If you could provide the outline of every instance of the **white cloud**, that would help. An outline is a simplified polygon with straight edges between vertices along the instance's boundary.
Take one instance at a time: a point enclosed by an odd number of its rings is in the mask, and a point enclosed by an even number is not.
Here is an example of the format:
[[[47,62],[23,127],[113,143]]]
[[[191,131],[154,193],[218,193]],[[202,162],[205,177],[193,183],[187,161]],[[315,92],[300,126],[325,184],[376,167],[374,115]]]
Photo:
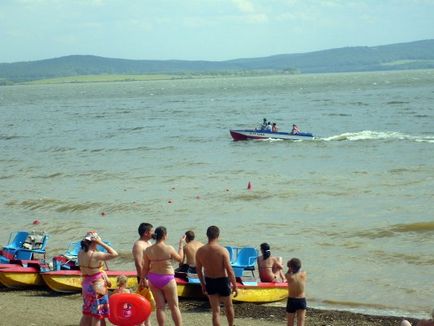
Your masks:
[[[238,8],[242,15],[243,16],[240,16],[238,20],[243,22],[256,24],[257,23],[263,23],[268,22],[268,16],[266,12],[261,11],[259,7],[255,6],[252,1],[248,0],[232,0],[232,3]]]
[[[255,13],[255,9],[254,6],[251,1],[247,0],[232,0],[232,1],[238,8],[242,13],[249,14]]]

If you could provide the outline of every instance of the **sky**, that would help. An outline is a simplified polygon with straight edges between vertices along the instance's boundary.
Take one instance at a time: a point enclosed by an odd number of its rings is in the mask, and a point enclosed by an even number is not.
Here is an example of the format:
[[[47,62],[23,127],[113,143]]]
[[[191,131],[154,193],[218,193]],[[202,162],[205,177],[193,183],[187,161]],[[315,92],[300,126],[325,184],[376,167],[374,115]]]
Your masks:
[[[300,53],[351,46],[374,46],[428,39],[434,39],[434,0],[0,0],[0,62],[32,61],[76,54],[87,54],[113,58],[163,60],[173,59],[222,61],[231,59],[261,57],[278,54]]]

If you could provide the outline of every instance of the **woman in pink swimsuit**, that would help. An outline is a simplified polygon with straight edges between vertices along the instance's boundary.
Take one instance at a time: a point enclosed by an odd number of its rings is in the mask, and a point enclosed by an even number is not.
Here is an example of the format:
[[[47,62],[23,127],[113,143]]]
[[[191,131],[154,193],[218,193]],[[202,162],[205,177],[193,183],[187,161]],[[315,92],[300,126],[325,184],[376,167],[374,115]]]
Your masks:
[[[106,325],[105,320],[109,315],[108,289],[109,283],[107,276],[102,268],[105,261],[115,258],[119,255],[115,250],[105,243],[101,239],[96,232],[92,231],[87,233],[81,243],[81,249],[78,255],[78,259],[82,276],[82,288],[83,306],[82,311],[83,315],[80,322],[80,326],[95,325],[95,326]],[[96,251],[98,245],[104,248],[107,252],[105,253]]]
[[[144,257],[144,264],[140,282],[142,286],[150,287],[156,302],[157,320],[159,325],[164,325],[166,316],[164,310],[167,301],[175,326],[182,325],[182,320],[178,302],[177,287],[174,275],[174,270],[171,263],[171,259],[181,262],[183,259],[183,248],[185,241],[185,235],[180,239],[177,253],[172,246],[166,244],[167,236],[167,231],[165,227],[161,226],[155,229],[154,233],[156,237],[156,243],[145,249]]]

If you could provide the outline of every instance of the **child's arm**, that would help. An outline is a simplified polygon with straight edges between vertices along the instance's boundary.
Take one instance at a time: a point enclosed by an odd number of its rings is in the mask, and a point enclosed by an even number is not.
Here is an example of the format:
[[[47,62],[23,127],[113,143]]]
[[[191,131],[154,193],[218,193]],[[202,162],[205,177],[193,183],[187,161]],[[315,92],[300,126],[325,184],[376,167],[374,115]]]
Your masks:
[[[112,285],[107,275],[105,270],[102,271],[103,278],[108,288],[110,288]]]

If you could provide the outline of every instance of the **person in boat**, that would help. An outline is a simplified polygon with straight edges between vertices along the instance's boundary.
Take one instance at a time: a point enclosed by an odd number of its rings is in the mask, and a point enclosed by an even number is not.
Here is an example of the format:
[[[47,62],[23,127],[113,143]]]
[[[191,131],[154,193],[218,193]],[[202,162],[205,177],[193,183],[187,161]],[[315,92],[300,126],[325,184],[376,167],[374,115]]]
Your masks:
[[[179,241],[178,252],[171,246],[165,243],[168,237],[167,230],[164,226],[160,226],[155,229],[156,243],[146,248],[144,255],[144,262],[143,269],[141,273],[140,286],[146,287],[150,287],[151,291],[156,302],[157,321],[159,325],[164,325],[166,317],[165,314],[165,306],[167,301],[175,326],[182,325],[182,319],[179,307],[177,291],[177,286],[174,275],[174,270],[170,261],[173,259],[179,262],[183,261],[183,250],[185,239],[185,234]]]
[[[260,127],[260,130],[266,130],[267,124],[267,119],[265,118],[264,117],[263,122]]]
[[[178,272],[191,273],[197,274],[196,267],[196,261],[195,257],[198,249],[204,245],[200,242],[195,239],[195,233],[190,230],[185,233],[185,239],[186,243],[183,249],[184,253],[184,258],[179,267],[174,271]]]
[[[104,262],[117,257],[118,253],[111,247],[102,241],[96,232],[92,231],[87,233],[81,243],[81,249],[78,255],[78,261],[80,266],[80,270],[82,274],[82,287],[83,307],[82,311],[83,315],[80,322],[80,326],[91,325],[105,325],[105,318],[108,318],[109,314],[108,287],[111,286],[103,268]],[[97,251],[97,246],[100,246],[106,250],[106,253]]]
[[[300,131],[299,127],[295,124],[294,125],[293,123],[291,132],[292,134],[296,134],[300,133]]]
[[[271,132],[272,132],[272,127],[271,122],[268,122],[266,127],[265,130]]]
[[[274,121],[272,124],[272,132],[278,132],[278,128],[276,123]]]
[[[287,326],[294,326],[295,317],[297,317],[297,326],[304,326],[305,319],[305,315],[307,306],[305,295],[305,288],[307,276],[306,277],[306,272],[302,271],[301,266],[301,261],[297,258],[293,258],[287,262],[288,271],[285,275],[288,283],[288,296],[286,309],[287,315]]]
[[[212,309],[212,325],[220,325],[220,302],[222,301],[225,307],[226,316],[229,326],[232,326],[234,322],[234,310],[231,295],[232,291],[236,297],[238,291],[235,276],[230,262],[228,250],[219,244],[219,237],[220,231],[217,226],[210,226],[207,230],[208,243],[197,250],[196,257],[196,264],[198,275],[202,288],[203,293],[207,295]]]
[[[267,243],[261,243],[260,248],[262,255],[257,257],[257,261],[260,279],[263,282],[285,282],[285,277],[283,272],[282,257],[277,257],[271,256],[270,245]]]

